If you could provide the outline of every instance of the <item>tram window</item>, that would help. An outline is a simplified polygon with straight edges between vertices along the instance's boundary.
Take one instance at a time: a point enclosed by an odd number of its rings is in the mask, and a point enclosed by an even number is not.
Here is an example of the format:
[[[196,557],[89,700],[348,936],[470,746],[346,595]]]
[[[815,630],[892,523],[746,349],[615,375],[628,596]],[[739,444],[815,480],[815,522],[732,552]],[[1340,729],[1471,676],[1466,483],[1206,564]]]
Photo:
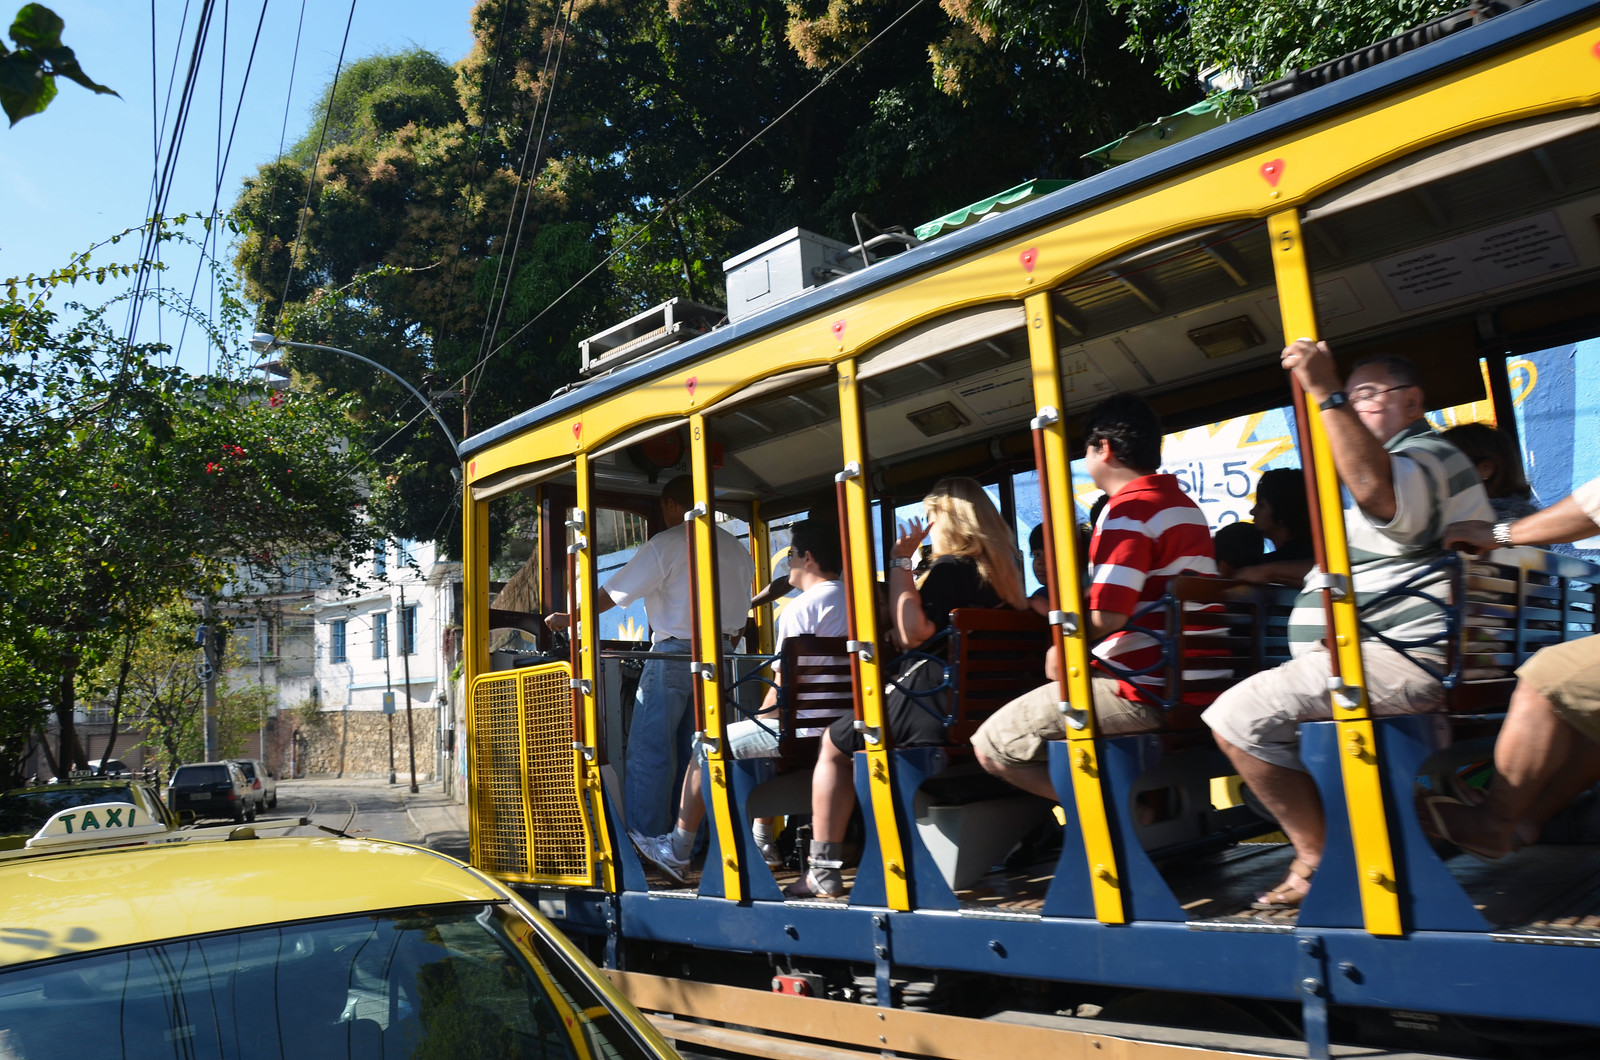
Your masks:
[[[649,537],[649,527],[645,516],[636,511],[610,508],[597,508],[594,514],[594,539],[596,543],[596,584],[603,585],[628,562]],[[610,609],[598,617],[599,632],[601,640],[648,641],[649,637],[643,602],[636,601],[628,607]]]

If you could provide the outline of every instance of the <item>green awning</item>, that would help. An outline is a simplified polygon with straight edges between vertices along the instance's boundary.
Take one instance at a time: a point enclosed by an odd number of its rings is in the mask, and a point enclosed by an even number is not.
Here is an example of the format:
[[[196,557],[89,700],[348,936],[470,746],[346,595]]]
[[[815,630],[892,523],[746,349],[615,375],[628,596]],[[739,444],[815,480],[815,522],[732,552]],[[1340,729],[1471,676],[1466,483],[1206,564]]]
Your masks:
[[[924,241],[946,232],[958,229],[970,223],[1057,190],[1074,182],[1067,180],[1052,180],[1036,179],[1028,181],[995,195],[918,226],[914,230],[915,236]]]
[[[1084,154],[1081,158],[1098,160],[1110,166],[1133,160],[1172,144],[1219,126],[1228,120],[1220,98],[1213,96],[1177,113],[1142,125],[1117,140]]]

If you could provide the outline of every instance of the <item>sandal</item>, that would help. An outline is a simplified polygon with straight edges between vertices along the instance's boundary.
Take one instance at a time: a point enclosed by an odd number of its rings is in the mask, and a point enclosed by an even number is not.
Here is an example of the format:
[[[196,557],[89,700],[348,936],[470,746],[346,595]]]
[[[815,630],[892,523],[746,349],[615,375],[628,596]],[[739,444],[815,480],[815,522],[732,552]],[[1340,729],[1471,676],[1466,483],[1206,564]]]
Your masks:
[[[1296,857],[1291,863],[1288,873],[1283,882],[1272,890],[1258,894],[1251,908],[1262,911],[1289,911],[1299,909],[1309,891],[1310,884],[1316,872],[1316,868]],[[1295,880],[1304,881],[1304,887],[1293,886]]]
[[[1439,807],[1446,805],[1451,805],[1471,809],[1477,808],[1461,799],[1450,796],[1430,796],[1422,799],[1422,804],[1427,811],[1433,828],[1425,830],[1432,836],[1454,846],[1482,863],[1491,864],[1501,859],[1507,853],[1514,852],[1515,848],[1502,853],[1492,853],[1482,848],[1471,846],[1452,836]]]

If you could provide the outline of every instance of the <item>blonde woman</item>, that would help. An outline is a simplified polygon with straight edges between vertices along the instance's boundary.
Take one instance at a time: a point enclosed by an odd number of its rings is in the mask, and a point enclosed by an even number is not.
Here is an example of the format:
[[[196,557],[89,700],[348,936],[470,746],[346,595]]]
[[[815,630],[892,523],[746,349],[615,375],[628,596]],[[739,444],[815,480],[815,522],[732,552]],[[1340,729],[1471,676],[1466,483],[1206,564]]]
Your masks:
[[[948,625],[950,611],[959,608],[1028,608],[1015,537],[980,484],[969,477],[951,477],[938,481],[924,500],[924,518],[900,523],[899,536],[891,549],[887,575],[889,612],[895,637],[902,648],[921,648]],[[813,832],[806,875],[789,889],[790,896],[843,897],[841,842],[856,800],[852,778],[852,755],[865,746],[849,715],[832,725],[821,744],[812,782]],[[942,667],[932,659],[918,659],[899,669],[885,700],[885,714],[895,747],[938,745],[946,741],[944,692],[915,699],[903,689],[932,689],[942,682]],[[932,545],[930,563],[921,579],[914,577],[917,554],[925,539]]]

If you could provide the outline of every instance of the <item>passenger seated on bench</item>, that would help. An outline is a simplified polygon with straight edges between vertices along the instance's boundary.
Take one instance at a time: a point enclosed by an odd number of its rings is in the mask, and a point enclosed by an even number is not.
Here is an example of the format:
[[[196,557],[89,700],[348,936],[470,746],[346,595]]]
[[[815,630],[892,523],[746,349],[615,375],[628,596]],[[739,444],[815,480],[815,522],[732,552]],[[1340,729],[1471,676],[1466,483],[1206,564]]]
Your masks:
[[[1169,474],[1160,474],[1162,430],[1158,417],[1143,401],[1127,394],[1103,400],[1089,412],[1085,425],[1086,467],[1091,477],[1110,499],[1090,541],[1092,582],[1087,596],[1089,637],[1095,641],[1096,671],[1090,682],[1098,733],[1111,735],[1150,730],[1162,725],[1161,710],[1139,698],[1139,686],[1159,692],[1165,680],[1159,672],[1117,678],[1116,670],[1138,670],[1160,662],[1165,615],[1161,604],[1169,579],[1180,574],[1215,575],[1216,567],[1206,517]],[[1010,702],[988,718],[971,738],[979,763],[989,772],[1025,790],[1055,801],[1056,795],[1047,771],[1048,741],[1066,737],[1066,721],[1059,708],[1059,659],[1053,647],[1045,660],[1050,682]],[[1186,635],[1202,637],[1215,626],[1193,611],[1185,619]],[[1186,667],[1186,676],[1196,680],[1228,674]]]
[[[1236,570],[1261,564],[1265,555],[1265,536],[1255,524],[1248,522],[1237,522],[1221,526],[1212,537],[1218,575],[1232,579]]]
[[[1539,511],[1540,507],[1532,498],[1532,492],[1523,468],[1522,458],[1512,437],[1498,428],[1484,423],[1467,423],[1443,431],[1442,436],[1460,448],[1473,463],[1487,493],[1497,521],[1508,522]]]
[[[1257,564],[1236,567],[1231,576],[1239,580],[1259,584],[1301,585],[1314,564],[1314,557],[1304,472],[1299,469],[1283,468],[1264,471],[1257,484],[1255,503],[1250,512],[1252,521],[1274,545],[1274,551]]]
[[[1416,367],[1402,357],[1386,355],[1358,361],[1343,386],[1327,344],[1300,340],[1282,350],[1281,361],[1317,405],[1338,475],[1352,504],[1344,510],[1356,599],[1366,601],[1404,585],[1442,600],[1448,592],[1448,572],[1420,575],[1443,554],[1442,527],[1456,521],[1489,519],[1492,510],[1469,461],[1460,450],[1433,432],[1422,415],[1427,407]],[[1259,896],[1254,907],[1268,911],[1298,908],[1323,854],[1325,819],[1317,789],[1298,755],[1299,723],[1332,716],[1328,681],[1331,671],[1320,591],[1302,593],[1290,618],[1291,662],[1262,671],[1223,692],[1203,716],[1224,753],[1290,838],[1296,856],[1283,882]],[[1425,647],[1419,643],[1444,634],[1446,615],[1441,607],[1406,593],[1363,609],[1361,649],[1367,700],[1374,716],[1440,711],[1445,701],[1443,686],[1415,660],[1432,657],[1444,669],[1443,639]],[[1378,634],[1410,647],[1410,656],[1378,639]]]
[[[788,584],[802,592],[781,611],[776,633],[776,650],[781,652],[785,638],[804,635],[843,637],[848,635],[847,606],[839,573],[841,564],[839,527],[810,518],[793,526],[788,562]],[[705,816],[702,769],[696,763],[685,775],[675,829],[665,836],[632,835],[640,854],[682,883],[696,834]],[[741,719],[727,724],[727,754],[736,759],[778,756],[777,709],[778,687],[769,688],[757,719]],[[819,737],[824,729],[804,726],[806,693],[802,684],[787,693],[793,698],[797,737]],[[783,863],[771,845],[770,821],[763,819],[755,822],[755,838],[765,861],[774,866]],[[774,669],[775,683],[782,678]]]
[[[1428,799],[1431,820],[1424,825],[1431,833],[1479,856],[1496,859],[1537,841],[1545,824],[1578,794],[1600,780],[1600,638],[1600,633],[1543,648],[1517,670],[1519,679],[1494,750],[1494,774],[1483,806],[1469,806],[1449,797],[1438,796]],[[1510,522],[1458,524],[1445,528],[1446,546],[1478,554],[1505,545],[1547,545],[1573,542],[1600,533],[1600,477],[1549,508]]]
[[[894,633],[902,646],[922,647],[948,624],[950,611],[959,608],[1028,608],[1014,536],[980,484],[969,477],[950,477],[938,481],[924,500],[925,520],[912,519],[900,525],[900,535],[889,552],[889,607]],[[788,890],[792,897],[843,895],[841,843],[856,800],[851,768],[853,753],[866,745],[848,714],[830,727],[822,740],[812,782],[813,832],[806,875]],[[901,689],[931,689],[943,681],[943,669],[935,659],[919,658],[899,670],[885,697],[884,711],[894,747],[943,745],[945,704],[932,696],[920,703]],[[931,539],[933,561],[919,585],[911,576],[923,537]]]

